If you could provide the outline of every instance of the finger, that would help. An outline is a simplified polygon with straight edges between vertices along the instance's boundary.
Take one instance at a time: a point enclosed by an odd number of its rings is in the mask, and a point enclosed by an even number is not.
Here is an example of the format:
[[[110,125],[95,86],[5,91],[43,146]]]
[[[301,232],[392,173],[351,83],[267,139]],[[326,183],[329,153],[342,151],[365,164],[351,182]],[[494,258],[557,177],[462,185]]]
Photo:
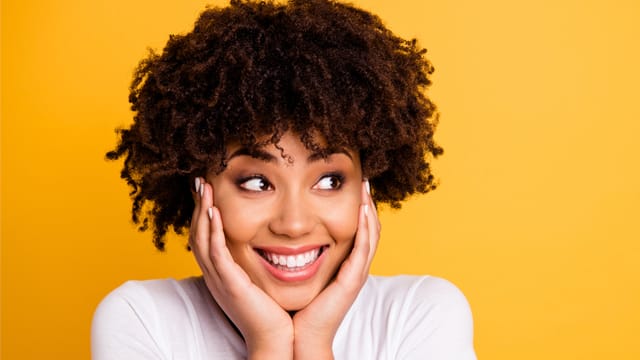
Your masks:
[[[358,283],[369,273],[369,266],[373,257],[371,254],[371,245],[377,244],[377,241],[371,239],[371,235],[377,235],[375,222],[371,220],[371,213],[373,210],[371,199],[366,181],[363,180],[361,190],[361,201],[360,210],[358,218],[358,227],[351,252],[340,268],[337,279],[342,280],[348,283]]]
[[[367,179],[365,182],[365,194],[362,195],[365,196],[364,201],[369,205],[367,215],[367,217],[369,248],[367,263],[367,272],[371,264],[376,251],[380,236],[380,223],[378,217],[376,208],[371,197],[369,181]]]
[[[370,246],[369,233],[369,226],[366,213],[370,211],[367,204],[362,204],[360,208],[358,226],[352,251],[342,265],[338,273],[336,280],[348,289],[355,288],[359,289],[364,278],[363,275],[368,272],[367,264]]]
[[[354,266],[359,269],[365,267],[370,249],[370,219],[369,215],[372,210],[370,204],[363,202],[360,208],[360,213],[357,233],[354,242],[354,246],[352,252]]]
[[[197,197],[200,187],[202,181],[200,177],[196,177],[194,180],[193,186],[190,190],[194,201],[195,203],[199,203],[199,198]]]
[[[219,209],[212,204],[213,195],[213,189],[209,184],[205,184],[204,191],[203,201],[212,205],[205,210],[209,225],[208,231],[209,245],[207,256],[210,260],[217,275],[217,279],[221,285],[233,292],[251,284],[251,281],[246,273],[234,260],[229,249],[226,244],[226,239]]]
[[[196,177],[194,181],[194,185],[190,190],[194,204],[190,225],[189,238],[189,246],[194,249],[194,240],[196,233],[196,229],[198,222],[198,218],[200,211],[200,200],[199,191],[201,183],[201,177]]]
[[[209,235],[210,221],[207,210],[211,205],[211,195],[206,196],[205,192],[206,182],[202,177],[198,183],[199,186],[195,194],[196,203],[192,220],[192,247],[194,251],[196,259],[205,275],[210,275],[215,273],[215,269],[209,256],[210,250],[210,239]]]
[[[371,215],[374,220],[373,222],[375,223],[377,227],[377,231],[380,232],[381,228],[381,224],[378,217],[377,210],[377,209],[371,195],[371,190],[370,183],[368,179],[366,179],[365,182],[366,191],[367,195],[367,200],[370,205],[370,208],[374,210]]]
[[[200,253],[204,256],[209,254],[209,246],[210,241],[209,238],[210,218],[207,210],[212,206],[212,197],[207,191],[208,184],[203,180],[200,184],[197,195],[199,201],[198,208],[198,212],[196,232],[197,239],[202,243],[201,247],[207,251]]]
[[[223,226],[220,213],[218,207],[210,207],[207,211],[211,218],[210,232],[211,244],[209,255],[214,262],[214,264],[219,272],[227,272],[229,271],[228,267],[235,263],[229,250],[226,244],[226,240],[224,235]]]

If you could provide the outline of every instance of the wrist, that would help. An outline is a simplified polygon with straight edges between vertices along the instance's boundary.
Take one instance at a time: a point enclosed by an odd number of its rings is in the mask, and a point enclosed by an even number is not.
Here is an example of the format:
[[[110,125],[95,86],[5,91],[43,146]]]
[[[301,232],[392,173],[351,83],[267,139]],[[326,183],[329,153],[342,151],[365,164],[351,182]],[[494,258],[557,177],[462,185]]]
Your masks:
[[[293,351],[293,359],[298,360],[333,360],[332,341],[321,341],[317,338],[313,339],[312,338],[308,339],[296,337],[294,342]]]
[[[270,346],[268,347],[261,347],[252,349],[248,348],[248,360],[272,360],[293,359],[293,351],[291,346],[286,347],[282,347],[276,348]]]
[[[281,334],[277,339],[272,338],[268,339],[263,339],[259,341],[247,342],[248,359],[267,360],[293,359],[293,334],[289,334],[285,335]]]
[[[278,349],[276,352],[271,349],[256,349],[249,352],[248,357],[249,360],[270,360],[293,359],[293,353],[290,348],[286,349]]]

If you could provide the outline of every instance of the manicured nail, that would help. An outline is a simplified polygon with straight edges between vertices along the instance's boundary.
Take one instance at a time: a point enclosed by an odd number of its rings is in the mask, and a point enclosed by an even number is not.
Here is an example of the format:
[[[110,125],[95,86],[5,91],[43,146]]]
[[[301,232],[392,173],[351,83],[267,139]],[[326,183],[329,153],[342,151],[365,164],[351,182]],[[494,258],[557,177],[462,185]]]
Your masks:
[[[369,208],[368,204],[365,204],[364,207],[364,212],[367,217],[368,215]]]
[[[200,196],[203,197],[204,195],[204,183],[200,183],[199,192]]]
[[[369,179],[365,180],[365,184],[367,193],[370,195],[370,184],[368,180]]]
[[[212,220],[213,216],[213,210],[211,207],[207,209],[207,212],[210,220]]]
[[[201,181],[199,177],[196,177],[195,180],[195,191],[198,192],[199,190]]]

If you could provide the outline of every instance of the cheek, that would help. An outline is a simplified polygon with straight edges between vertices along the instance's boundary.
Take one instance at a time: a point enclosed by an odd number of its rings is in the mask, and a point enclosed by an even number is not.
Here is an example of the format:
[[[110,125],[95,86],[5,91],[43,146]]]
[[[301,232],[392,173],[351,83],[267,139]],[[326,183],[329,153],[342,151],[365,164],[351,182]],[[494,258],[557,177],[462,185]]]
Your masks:
[[[223,216],[223,222],[225,237],[230,248],[246,243],[254,236],[255,232],[254,228],[256,228],[250,224],[245,224],[235,220],[229,220],[230,216]]]
[[[348,201],[335,202],[323,209],[320,215],[331,236],[337,241],[340,246],[343,242],[349,243],[353,240],[357,230],[359,209],[360,203],[355,199],[351,199]]]
[[[238,203],[221,201],[217,206],[219,208],[227,242],[230,248],[243,245],[249,242],[256,234],[265,222],[266,212],[257,210],[251,207]]]

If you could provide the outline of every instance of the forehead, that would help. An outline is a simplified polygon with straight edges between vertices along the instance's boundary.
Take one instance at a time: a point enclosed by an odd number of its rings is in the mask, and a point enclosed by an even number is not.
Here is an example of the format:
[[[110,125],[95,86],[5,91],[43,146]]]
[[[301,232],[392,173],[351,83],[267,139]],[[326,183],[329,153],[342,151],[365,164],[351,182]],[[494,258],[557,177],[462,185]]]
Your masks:
[[[311,162],[323,159],[328,160],[335,154],[343,154],[353,161],[357,160],[358,154],[354,150],[342,147],[329,147],[327,141],[322,137],[317,136],[312,138],[308,144],[303,143],[301,137],[288,131],[275,143],[270,142],[268,143],[258,141],[257,144],[244,145],[237,142],[229,144],[226,149],[226,153],[227,161],[242,155],[248,156],[269,162],[276,162],[283,161],[288,163],[292,163],[299,160],[304,161]]]

